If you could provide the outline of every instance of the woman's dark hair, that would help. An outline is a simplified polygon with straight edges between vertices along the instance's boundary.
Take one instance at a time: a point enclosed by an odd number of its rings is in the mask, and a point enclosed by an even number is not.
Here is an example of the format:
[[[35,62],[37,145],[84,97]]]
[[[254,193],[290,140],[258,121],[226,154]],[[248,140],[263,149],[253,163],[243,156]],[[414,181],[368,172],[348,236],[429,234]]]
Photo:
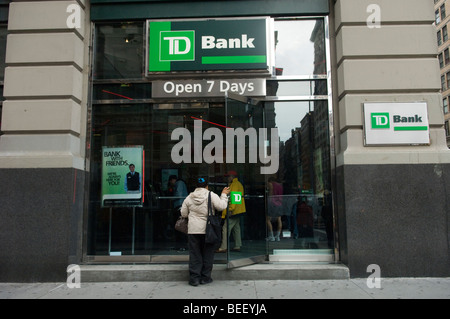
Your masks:
[[[197,179],[197,187],[201,187],[205,188],[208,184],[207,180],[204,178],[201,177]]]

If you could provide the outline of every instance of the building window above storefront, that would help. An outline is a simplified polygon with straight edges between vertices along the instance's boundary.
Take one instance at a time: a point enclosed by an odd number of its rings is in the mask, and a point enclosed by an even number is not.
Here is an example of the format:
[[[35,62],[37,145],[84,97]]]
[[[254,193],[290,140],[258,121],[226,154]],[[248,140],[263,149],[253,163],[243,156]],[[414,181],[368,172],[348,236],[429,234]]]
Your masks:
[[[91,0],[91,21],[98,21],[124,20],[145,19],[189,18],[198,17],[224,17],[261,16],[326,16],[329,12],[329,7],[328,0],[298,0],[294,1],[288,0],[253,0],[231,1],[212,0],[206,1],[199,1],[149,0]]]
[[[144,66],[143,68],[144,58],[144,22],[131,22],[129,23],[101,24],[96,24],[95,35],[95,62],[93,75],[94,79],[139,79],[143,78]]]

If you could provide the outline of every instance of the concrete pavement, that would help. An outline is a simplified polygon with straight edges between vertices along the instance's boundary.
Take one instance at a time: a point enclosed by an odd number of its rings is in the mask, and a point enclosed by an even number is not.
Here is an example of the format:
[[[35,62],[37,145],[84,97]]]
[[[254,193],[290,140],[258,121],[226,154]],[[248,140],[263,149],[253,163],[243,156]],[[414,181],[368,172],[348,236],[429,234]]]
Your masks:
[[[297,299],[450,299],[450,278],[381,278],[380,288],[369,288],[367,284],[367,277],[358,279],[320,280],[217,280],[210,284],[191,287],[186,281],[136,282],[82,282],[80,288],[69,288],[65,282],[53,283],[0,283],[0,299],[173,299],[191,301],[197,299],[221,299],[242,300]]]

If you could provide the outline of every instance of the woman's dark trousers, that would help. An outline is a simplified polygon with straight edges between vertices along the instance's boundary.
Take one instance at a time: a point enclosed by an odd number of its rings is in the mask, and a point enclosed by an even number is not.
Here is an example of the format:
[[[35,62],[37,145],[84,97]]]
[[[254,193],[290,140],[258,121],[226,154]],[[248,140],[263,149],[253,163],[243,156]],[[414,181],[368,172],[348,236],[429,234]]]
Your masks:
[[[213,266],[215,249],[215,244],[205,244],[205,234],[188,234],[189,245],[189,264],[190,282],[209,282],[211,279],[211,274]]]

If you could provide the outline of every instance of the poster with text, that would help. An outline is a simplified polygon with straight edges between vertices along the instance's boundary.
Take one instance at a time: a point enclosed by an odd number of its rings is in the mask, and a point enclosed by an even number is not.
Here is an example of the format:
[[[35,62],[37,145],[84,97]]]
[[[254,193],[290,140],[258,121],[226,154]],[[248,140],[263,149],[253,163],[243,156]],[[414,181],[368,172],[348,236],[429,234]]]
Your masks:
[[[120,147],[102,147],[102,207],[140,207],[143,205],[144,159],[144,153],[143,146],[124,146]]]

